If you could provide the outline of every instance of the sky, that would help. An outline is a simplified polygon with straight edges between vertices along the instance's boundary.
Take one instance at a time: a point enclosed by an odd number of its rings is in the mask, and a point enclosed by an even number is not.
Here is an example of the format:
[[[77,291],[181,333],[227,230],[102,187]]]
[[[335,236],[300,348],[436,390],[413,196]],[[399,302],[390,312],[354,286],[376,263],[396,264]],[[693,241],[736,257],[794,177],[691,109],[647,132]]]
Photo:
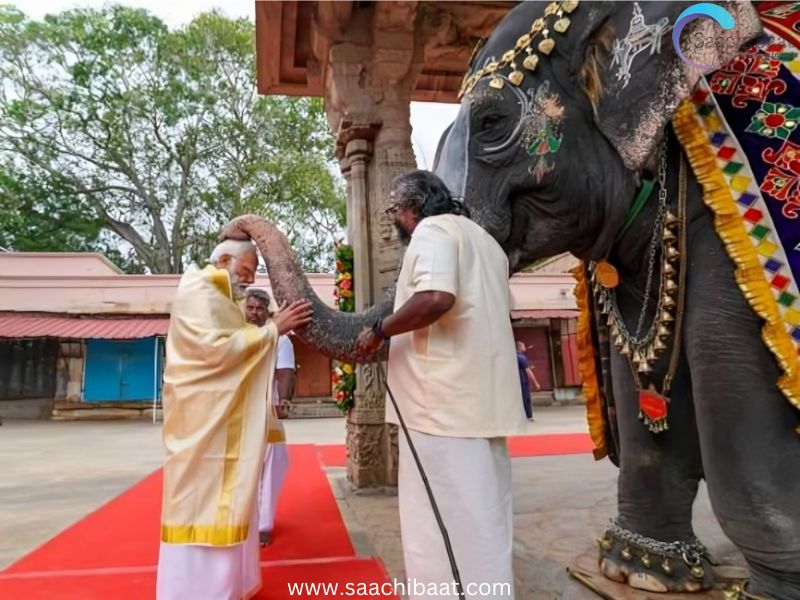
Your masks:
[[[254,0],[120,0],[114,3],[143,8],[162,19],[169,27],[177,27],[190,21],[194,15],[216,8],[229,17],[245,17],[255,22]],[[411,102],[412,143],[419,168],[428,168],[432,166],[439,137],[455,117],[458,108],[456,104],[425,103]],[[11,0],[10,4],[15,5],[31,18],[40,19],[49,13],[55,13],[72,8],[85,7],[100,7],[109,3],[102,0]]]

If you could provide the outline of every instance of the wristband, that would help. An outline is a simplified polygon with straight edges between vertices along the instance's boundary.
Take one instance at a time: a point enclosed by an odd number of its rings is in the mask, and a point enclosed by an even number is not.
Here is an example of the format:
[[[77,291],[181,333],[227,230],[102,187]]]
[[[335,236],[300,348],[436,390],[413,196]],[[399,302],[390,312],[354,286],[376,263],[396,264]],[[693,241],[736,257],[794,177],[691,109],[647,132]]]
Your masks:
[[[389,336],[385,335],[382,329],[382,319],[378,319],[372,326],[372,331],[374,335],[383,341],[388,340]]]

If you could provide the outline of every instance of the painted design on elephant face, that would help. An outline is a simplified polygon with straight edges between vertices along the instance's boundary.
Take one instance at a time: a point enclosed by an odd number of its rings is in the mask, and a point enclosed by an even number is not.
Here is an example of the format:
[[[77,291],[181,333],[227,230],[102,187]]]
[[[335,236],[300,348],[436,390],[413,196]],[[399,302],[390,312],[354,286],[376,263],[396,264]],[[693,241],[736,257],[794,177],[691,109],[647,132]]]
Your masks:
[[[553,171],[555,165],[546,159],[546,155],[558,153],[563,138],[562,127],[564,115],[564,107],[558,95],[550,91],[549,81],[543,81],[535,92],[528,90],[529,103],[522,119],[522,129],[521,142],[530,156],[535,157],[535,161],[529,168],[529,172],[533,175],[536,182],[540,183],[546,175]]]
[[[631,69],[634,59],[641,53],[648,49],[650,55],[661,53],[661,38],[672,29],[668,17],[663,17],[656,22],[647,25],[638,2],[633,2],[633,13],[628,32],[624,38],[615,40],[613,46],[613,57],[611,68],[617,65],[616,77],[617,81],[622,81],[621,89],[627,87],[631,78]]]

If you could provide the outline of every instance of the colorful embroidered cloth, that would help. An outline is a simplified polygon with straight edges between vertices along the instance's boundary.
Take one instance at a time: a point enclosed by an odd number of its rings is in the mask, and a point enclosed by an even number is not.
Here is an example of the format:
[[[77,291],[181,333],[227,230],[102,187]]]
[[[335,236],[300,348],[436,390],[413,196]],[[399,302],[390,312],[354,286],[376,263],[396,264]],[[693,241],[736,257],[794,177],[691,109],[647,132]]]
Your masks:
[[[738,210],[745,235],[737,235],[735,224],[728,222],[722,232],[720,217],[731,211],[723,197],[710,198],[706,187],[704,197],[716,214],[717,229],[737,267],[737,280],[754,309],[765,319],[764,338],[783,368],[784,375],[778,384],[789,400],[800,409],[800,294],[797,289],[800,278],[800,60],[796,47],[773,30],[780,29],[789,39],[800,41],[797,30],[800,25],[800,2],[788,3],[764,3],[759,7],[765,26],[765,37],[758,44],[700,82],[691,100],[694,125],[676,115],[676,130],[691,158],[691,128],[699,126],[729,188],[726,198]]]
[[[754,311],[764,319],[762,337],[783,370],[777,385],[794,407],[800,407],[800,191],[800,2],[761,2],[757,8],[765,27],[763,39],[719,70],[700,81],[691,99],[683,103],[673,118],[673,125],[703,192],[704,200],[714,213],[716,229],[736,267],[736,280]],[[592,302],[584,264],[573,271],[578,282],[575,292],[580,312],[578,328],[581,372],[591,435],[596,447],[595,456],[598,460],[608,452],[608,412],[598,379],[601,373],[591,328]]]

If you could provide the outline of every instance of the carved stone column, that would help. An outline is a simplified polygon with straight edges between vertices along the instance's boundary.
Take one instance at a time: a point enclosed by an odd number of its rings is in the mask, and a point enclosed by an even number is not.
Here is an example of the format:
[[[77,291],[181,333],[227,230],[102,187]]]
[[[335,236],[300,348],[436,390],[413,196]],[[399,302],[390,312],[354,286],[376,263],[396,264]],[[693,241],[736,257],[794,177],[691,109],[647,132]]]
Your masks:
[[[325,63],[325,109],[337,139],[336,153],[348,182],[347,216],[349,241],[354,249],[355,310],[363,310],[383,300],[392,292],[400,259],[400,246],[392,223],[385,213],[391,181],[396,175],[415,168],[416,164],[411,143],[410,108],[411,93],[423,65],[423,49],[417,34],[416,1],[362,5],[345,14],[320,11],[318,34],[332,37]],[[385,392],[376,365],[358,366],[355,405],[347,420],[348,476],[356,487],[397,485],[397,433],[394,426],[385,426]]]

